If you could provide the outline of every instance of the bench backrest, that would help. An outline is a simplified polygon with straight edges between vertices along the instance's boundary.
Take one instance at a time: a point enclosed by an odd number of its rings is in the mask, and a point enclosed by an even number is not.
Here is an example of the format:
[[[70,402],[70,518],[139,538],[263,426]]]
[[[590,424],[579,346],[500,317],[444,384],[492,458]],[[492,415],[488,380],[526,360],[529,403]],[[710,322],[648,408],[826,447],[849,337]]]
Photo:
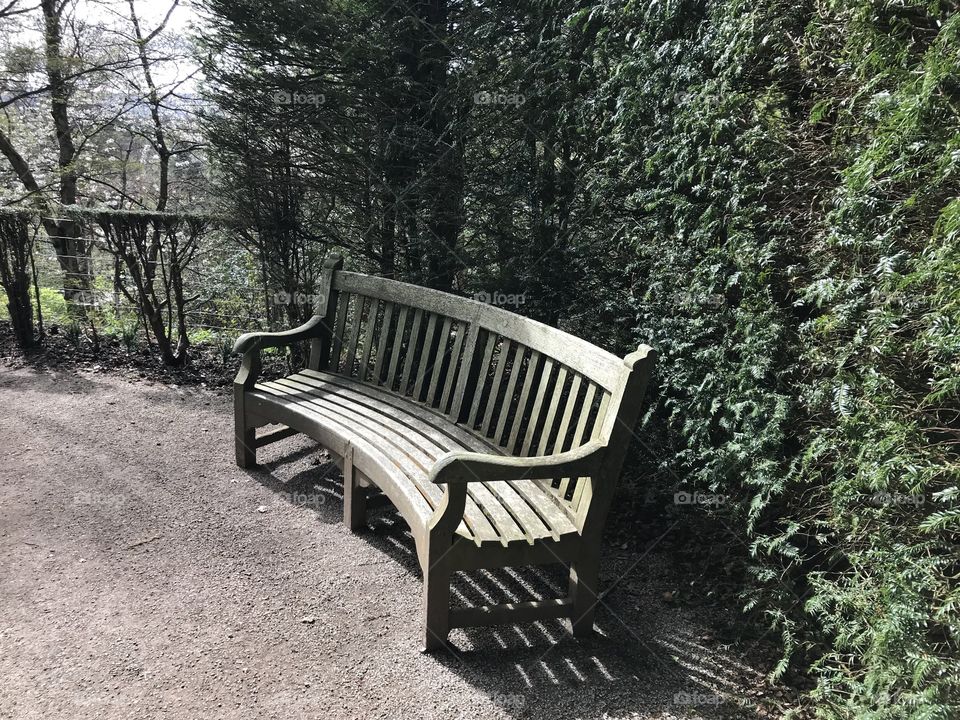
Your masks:
[[[546,455],[573,449],[593,439],[608,443],[613,439],[625,448],[636,420],[646,376],[638,386],[640,397],[630,398],[632,367],[622,359],[568,333],[488,304],[401,282],[332,268],[323,310],[329,334],[310,363],[314,367],[341,374],[412,399],[468,427],[509,454],[524,456]],[[578,480],[556,478],[550,487],[574,516],[588,493]]]

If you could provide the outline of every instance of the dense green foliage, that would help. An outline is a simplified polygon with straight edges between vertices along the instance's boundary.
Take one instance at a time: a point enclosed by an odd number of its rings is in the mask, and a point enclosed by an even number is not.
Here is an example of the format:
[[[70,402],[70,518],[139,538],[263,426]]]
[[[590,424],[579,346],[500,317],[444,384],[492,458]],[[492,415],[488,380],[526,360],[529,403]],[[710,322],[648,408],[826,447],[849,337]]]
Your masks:
[[[841,181],[830,197],[822,228],[810,250],[812,276],[803,296],[821,312],[802,328],[807,349],[803,358],[815,374],[807,394],[815,424],[795,478],[814,487],[827,506],[822,515],[807,518],[809,528],[819,527],[839,544],[830,561],[842,571],[819,569],[811,575],[813,589],[806,607],[833,637],[833,647],[816,665],[821,674],[820,697],[850,708],[874,707],[877,698],[894,698],[899,711],[914,717],[955,717],[960,687],[958,552],[958,394],[960,375],[960,275],[960,202],[956,196],[960,153],[960,18],[934,5],[861,4],[843,16],[849,28],[835,62],[855,91],[841,103],[829,93],[814,111],[833,114]],[[885,502],[865,508],[862,498],[880,492],[882,497],[915,498],[917,502]],[[876,717],[896,716],[881,705]]]
[[[648,421],[647,432],[669,431],[658,439],[670,477],[738,499],[710,519],[750,538],[755,579],[748,604],[765,612],[784,639],[785,659],[812,661],[819,711],[833,717],[956,717],[960,687],[960,554],[958,550],[958,393],[960,373],[960,221],[957,174],[960,163],[960,19],[938,3],[839,2],[798,5],[779,2],[675,3],[601,5],[572,18],[582,33],[599,24],[616,59],[597,56],[606,72],[599,96],[613,109],[604,133],[616,143],[591,176],[600,188],[619,193],[631,274],[638,339],[650,339],[662,350],[660,405]]]

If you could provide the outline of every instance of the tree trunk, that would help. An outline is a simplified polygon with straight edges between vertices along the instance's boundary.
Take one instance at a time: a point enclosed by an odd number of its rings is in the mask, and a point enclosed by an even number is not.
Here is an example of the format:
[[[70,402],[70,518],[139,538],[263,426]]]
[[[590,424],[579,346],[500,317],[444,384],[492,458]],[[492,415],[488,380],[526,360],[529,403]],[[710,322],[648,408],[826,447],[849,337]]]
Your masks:
[[[65,79],[63,71],[64,63],[61,45],[61,15],[63,6],[54,0],[40,0],[45,26],[45,63],[51,98],[51,115],[53,119],[58,152],[59,185],[58,199],[61,206],[74,206],[77,202],[77,177],[76,168],[77,152],[73,141],[69,105],[72,89]],[[88,245],[82,237],[80,224],[72,220],[57,217],[45,219],[44,225],[57,253],[64,276],[64,295],[70,314],[80,317],[85,316],[87,306],[92,303],[92,279]]]
[[[14,215],[0,216],[0,281],[7,295],[7,306],[11,319],[15,336],[19,346],[23,348],[32,347],[35,343],[33,312],[30,295],[31,289],[31,269],[32,249],[25,217]]]

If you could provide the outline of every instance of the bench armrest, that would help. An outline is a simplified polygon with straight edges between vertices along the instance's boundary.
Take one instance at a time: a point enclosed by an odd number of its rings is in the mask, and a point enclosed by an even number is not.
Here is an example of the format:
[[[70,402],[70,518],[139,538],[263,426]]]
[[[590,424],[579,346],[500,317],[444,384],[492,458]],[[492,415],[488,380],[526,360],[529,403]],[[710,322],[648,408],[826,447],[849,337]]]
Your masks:
[[[607,446],[599,441],[591,441],[573,450],[547,456],[519,457],[467,452],[451,452],[442,456],[432,468],[429,476],[430,482],[445,484],[459,484],[479,481],[483,482],[592,476],[598,473]]]
[[[254,332],[241,335],[236,341],[233,348],[233,354],[239,354],[271,347],[283,347],[299,341],[312,339],[318,337],[318,330],[322,323],[322,319],[318,316],[313,316],[310,320],[296,328],[280,332]]]
[[[428,523],[429,536],[439,542],[447,542],[463,518],[468,483],[518,480],[592,476],[599,474],[605,457],[607,446],[599,441],[592,441],[573,450],[547,456],[519,457],[467,452],[451,452],[440,458],[429,472],[430,482],[447,485],[442,500]]]

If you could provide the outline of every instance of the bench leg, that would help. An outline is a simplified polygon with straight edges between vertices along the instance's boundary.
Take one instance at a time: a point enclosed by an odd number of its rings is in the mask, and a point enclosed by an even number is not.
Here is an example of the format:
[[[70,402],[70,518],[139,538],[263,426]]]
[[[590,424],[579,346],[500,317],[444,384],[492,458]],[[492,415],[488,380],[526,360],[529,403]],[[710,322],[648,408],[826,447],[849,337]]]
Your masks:
[[[344,503],[343,508],[344,522],[350,530],[355,532],[365,527],[366,519],[366,505],[367,489],[359,484],[358,477],[353,465],[353,456],[352,449],[348,449],[343,461],[343,487]]]
[[[242,468],[249,468],[256,465],[256,429],[248,424],[244,406],[243,387],[235,387],[235,452],[236,464]]]
[[[575,637],[587,637],[592,634],[595,611],[598,599],[599,557],[591,557],[572,564],[569,579],[569,593],[572,600],[571,618],[572,632]]]
[[[237,432],[236,439],[236,447],[235,452],[237,465],[242,468],[250,468],[256,466],[255,428],[248,428]]]
[[[450,614],[449,609],[451,570],[447,561],[442,556],[427,565],[424,569],[423,608],[423,652],[429,652],[440,648],[445,645],[450,628]]]

